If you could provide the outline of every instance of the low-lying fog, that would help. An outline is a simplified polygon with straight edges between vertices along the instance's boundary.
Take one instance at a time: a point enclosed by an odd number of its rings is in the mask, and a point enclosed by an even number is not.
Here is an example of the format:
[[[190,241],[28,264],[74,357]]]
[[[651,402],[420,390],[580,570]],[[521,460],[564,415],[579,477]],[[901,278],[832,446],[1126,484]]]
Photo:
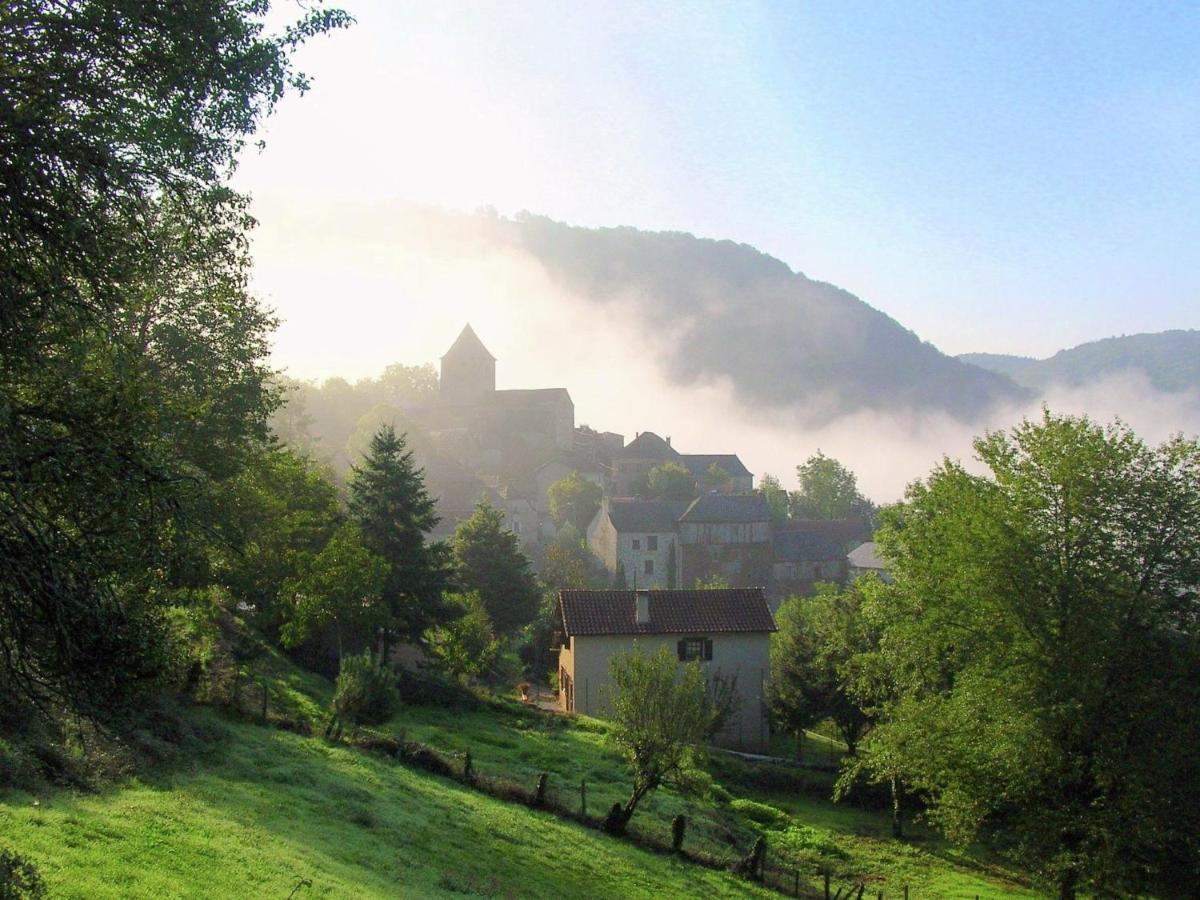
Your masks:
[[[907,482],[926,473],[943,455],[968,459],[972,435],[1038,414],[1043,399],[1001,407],[968,424],[942,414],[886,406],[829,417],[827,400],[798,383],[785,385],[786,402],[765,402],[755,386],[735,383],[733,374],[746,366],[722,366],[722,360],[762,350],[732,339],[723,347],[710,336],[702,381],[679,375],[684,326],[704,325],[704,303],[689,310],[664,308],[664,300],[631,289],[602,303],[562,287],[531,254],[495,238],[484,217],[458,217],[390,205],[329,207],[316,219],[304,200],[259,195],[255,209],[263,224],[255,236],[256,290],[284,318],[276,339],[275,362],[292,376],[307,379],[375,377],[392,362],[435,363],[468,321],[496,358],[498,388],[567,387],[575,403],[576,423],[623,433],[629,441],[637,431],[654,430],[685,452],[736,452],[756,475],[774,473],[792,487],[795,465],[820,448],[853,468],[865,493],[881,503],[898,498]],[[1104,422],[1119,416],[1149,441],[1200,430],[1200,396],[1157,393],[1140,374],[1128,374],[1078,389],[1053,390],[1044,400],[1056,412],[1086,413]],[[771,330],[774,311],[757,308],[742,311]],[[767,377],[786,378],[786,367],[764,366]],[[862,298],[887,313],[885,296]]]

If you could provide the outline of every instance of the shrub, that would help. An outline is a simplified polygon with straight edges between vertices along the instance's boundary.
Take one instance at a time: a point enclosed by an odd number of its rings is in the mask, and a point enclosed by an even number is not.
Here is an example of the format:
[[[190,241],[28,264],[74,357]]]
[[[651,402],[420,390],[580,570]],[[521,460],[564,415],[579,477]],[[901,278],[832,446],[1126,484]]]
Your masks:
[[[393,671],[375,661],[369,651],[358,655],[347,655],[342,660],[333,700],[334,710],[339,718],[358,724],[377,724],[387,720],[400,704]]]
[[[427,671],[417,672],[401,668],[397,674],[397,681],[403,702],[427,706],[442,706],[463,709],[477,709],[481,704],[476,694],[456,680],[452,680]]]
[[[761,825],[768,826],[776,825],[786,821],[788,817],[782,811],[770,805],[746,799],[735,799],[730,804],[731,808],[746,818]]]
[[[457,611],[457,617],[451,621],[428,630],[426,636],[429,652],[440,669],[451,676],[463,679],[472,679],[481,675],[491,667],[500,650],[500,645],[494,636],[492,622],[478,592],[448,596],[449,605]]]
[[[46,896],[45,886],[35,865],[15,852],[5,849],[0,851],[0,900],[39,900]]]
[[[37,763],[25,747],[18,742],[12,742],[0,737],[0,787],[30,788],[37,784],[39,775]]]

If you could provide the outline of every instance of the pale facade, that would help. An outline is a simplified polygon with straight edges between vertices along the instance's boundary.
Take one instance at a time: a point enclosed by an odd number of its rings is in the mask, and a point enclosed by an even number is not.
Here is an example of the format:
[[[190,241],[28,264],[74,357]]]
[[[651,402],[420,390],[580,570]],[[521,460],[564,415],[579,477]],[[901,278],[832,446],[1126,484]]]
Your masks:
[[[559,656],[559,704],[561,710],[604,718],[608,714],[611,691],[611,660],[618,654],[639,651],[650,655],[665,646],[683,665],[696,657],[707,676],[736,679],[733,714],[723,731],[714,738],[716,745],[759,753],[767,748],[769,732],[765,709],[765,691],[770,669],[770,634],[775,628],[762,591],[632,591],[562,592],[560,599],[564,630]],[[593,608],[620,606],[621,615],[602,613],[608,624],[598,624]],[[641,594],[649,616],[645,622],[637,623],[634,609]],[[598,630],[625,631],[640,629],[639,633],[586,633]],[[721,607],[714,615],[714,603]]]

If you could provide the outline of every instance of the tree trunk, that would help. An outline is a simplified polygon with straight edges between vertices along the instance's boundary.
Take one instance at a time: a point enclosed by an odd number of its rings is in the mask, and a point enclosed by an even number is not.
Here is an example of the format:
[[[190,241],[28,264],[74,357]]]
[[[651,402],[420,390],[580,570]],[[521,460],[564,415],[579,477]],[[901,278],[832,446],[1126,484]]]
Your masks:
[[[892,800],[892,834],[894,838],[903,838],[903,830],[902,787],[898,786],[896,777],[892,777],[890,781]]]
[[[804,729],[798,729],[795,733],[795,757],[797,762],[802,762],[803,758],[803,751],[805,735]]]
[[[1076,888],[1078,880],[1078,870],[1073,866],[1063,873],[1060,879],[1059,888],[1059,900],[1076,900]]]

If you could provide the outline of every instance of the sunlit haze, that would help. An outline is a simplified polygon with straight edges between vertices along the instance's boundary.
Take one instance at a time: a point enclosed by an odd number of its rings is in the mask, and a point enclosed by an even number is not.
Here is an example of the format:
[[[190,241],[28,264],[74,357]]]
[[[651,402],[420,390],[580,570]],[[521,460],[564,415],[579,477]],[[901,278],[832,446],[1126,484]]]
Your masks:
[[[1080,343],[1117,334],[1200,327],[1200,278],[1193,259],[1200,240],[1200,10],[1194,5],[1051,4],[756,4],[722,5],[376,3],[349,1],[357,26],[311,43],[297,56],[314,89],[286,100],[265,131],[266,150],[246,152],[236,183],[255,197],[255,289],[281,316],[275,363],[300,378],[375,376],[390,362],[435,362],[468,320],[498,360],[499,387],[567,387],[575,401],[576,421],[626,434],[651,428],[695,452],[738,452],[753,471],[786,474],[818,446],[848,460],[871,495],[888,501],[944,453],[964,454],[971,427],[891,409],[844,419],[815,432],[741,406],[724,384],[669,385],[627,307],[587,308],[572,302],[531,258],[431,237],[414,209],[532,211],[570,224],[681,231],[750,244],[809,277],[844,287],[948,354],[979,351],[1045,356]],[[1145,386],[1124,381],[1051,401],[1106,417],[1121,413],[1150,438],[1198,427],[1196,402],[1147,397]],[[993,425],[1004,426],[1034,406],[997,412]]]

